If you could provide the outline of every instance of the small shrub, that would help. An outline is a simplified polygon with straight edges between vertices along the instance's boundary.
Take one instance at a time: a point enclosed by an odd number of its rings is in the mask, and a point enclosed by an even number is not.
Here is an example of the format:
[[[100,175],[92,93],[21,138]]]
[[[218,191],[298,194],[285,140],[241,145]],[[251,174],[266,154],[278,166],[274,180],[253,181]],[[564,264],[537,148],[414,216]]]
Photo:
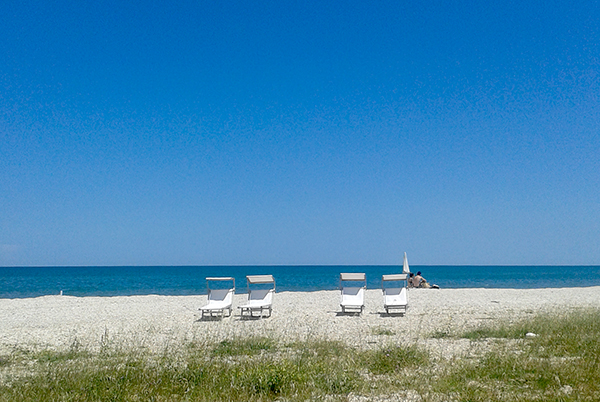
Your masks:
[[[395,332],[387,328],[383,327],[373,327],[375,328],[371,328],[371,333],[374,335],[381,335],[390,336],[395,335]]]
[[[262,362],[253,366],[248,370],[243,373],[244,377],[243,386],[252,391],[253,393],[270,396],[278,396],[282,394],[287,394],[292,393],[294,388],[298,388],[301,386],[300,381],[300,376],[296,367],[292,366],[289,361],[283,361],[279,362]]]
[[[84,351],[70,350],[65,352],[61,352],[53,351],[45,350],[47,351],[42,351],[33,355],[32,358],[36,360],[41,363],[58,362],[72,360],[88,357],[90,355],[88,352]]]
[[[317,389],[318,389],[326,395],[330,394],[334,394],[338,395],[343,394],[347,394],[360,388],[362,384],[362,380],[355,367],[354,370],[341,369],[324,371],[321,375],[318,375],[315,379]]]
[[[449,331],[443,330],[440,330],[436,331],[431,334],[431,338],[437,339],[441,339],[448,338],[451,336]]]
[[[413,345],[408,347],[396,346],[383,348],[379,350],[367,354],[367,364],[370,371],[376,374],[389,374],[397,372],[402,369],[408,367],[423,365],[428,364],[428,354]]]
[[[252,337],[248,338],[242,338],[231,340],[225,340],[216,345],[216,346],[213,350],[213,354],[219,356],[255,355],[264,351],[271,351],[276,350],[276,344],[274,340],[266,337]]]

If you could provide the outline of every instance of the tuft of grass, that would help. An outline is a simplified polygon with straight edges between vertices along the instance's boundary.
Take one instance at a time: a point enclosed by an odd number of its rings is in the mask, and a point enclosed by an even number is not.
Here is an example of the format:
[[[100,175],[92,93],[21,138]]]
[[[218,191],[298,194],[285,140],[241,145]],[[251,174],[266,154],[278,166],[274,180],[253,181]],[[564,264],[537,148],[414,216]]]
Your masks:
[[[12,363],[13,358],[10,356],[0,356],[0,367],[3,367],[11,365]]]
[[[350,348],[344,343],[340,341],[314,339],[309,341],[293,342],[286,345],[288,349],[299,352],[302,357],[313,357],[333,359],[342,358],[346,358],[354,356],[356,354],[354,349]]]
[[[54,363],[75,360],[83,359],[91,355],[86,351],[73,350],[63,351],[54,351],[44,350],[39,352],[31,354],[30,358],[37,361],[39,363]]]
[[[224,340],[217,344],[213,351],[213,355],[220,356],[254,355],[268,351],[276,351],[276,343],[273,339],[265,337],[250,337],[248,338],[238,338],[231,340]]]
[[[439,330],[434,332],[429,336],[432,338],[437,339],[441,339],[448,338],[451,336],[449,331],[445,330]]]
[[[372,327],[371,329],[371,333],[374,335],[380,335],[391,336],[395,335],[395,332],[387,328],[383,327]]]
[[[524,338],[527,331],[517,327],[504,327],[500,326],[498,327],[484,327],[478,328],[474,330],[468,331],[460,335],[461,339],[462,338],[473,340],[477,340],[490,338],[494,338],[517,339]]]
[[[414,345],[406,347],[396,346],[386,347],[366,354],[366,364],[370,371],[375,374],[391,374],[396,373],[407,367],[423,366],[428,364],[429,360],[429,354]]]

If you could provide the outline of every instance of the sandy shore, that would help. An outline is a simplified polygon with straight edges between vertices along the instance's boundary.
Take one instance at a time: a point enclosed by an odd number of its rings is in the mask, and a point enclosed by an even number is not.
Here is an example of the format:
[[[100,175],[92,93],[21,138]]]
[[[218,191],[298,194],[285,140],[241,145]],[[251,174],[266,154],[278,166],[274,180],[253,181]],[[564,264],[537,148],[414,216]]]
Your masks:
[[[440,331],[449,332],[475,328],[492,320],[517,320],[525,316],[545,312],[565,313],[573,309],[588,307],[600,308],[600,287],[539,289],[516,290],[512,289],[409,289],[409,309],[405,316],[385,316],[383,307],[381,290],[368,290],[365,299],[366,308],[361,316],[341,315],[339,291],[297,292],[283,292],[275,294],[272,317],[259,320],[241,320],[237,306],[243,303],[247,296],[243,294],[235,296],[233,316],[219,321],[201,321],[198,309],[206,303],[206,296],[156,296],[90,297],[50,296],[26,299],[0,299],[0,353],[7,353],[16,348],[36,349],[47,348],[62,350],[75,345],[96,351],[104,345],[142,347],[157,351],[189,341],[217,341],[237,336],[268,335],[287,340],[327,339],[344,341],[351,345],[367,347],[384,343],[423,343],[436,353],[460,352],[468,341],[445,342],[429,338],[432,333]],[[381,335],[380,329],[390,330],[394,335]]]

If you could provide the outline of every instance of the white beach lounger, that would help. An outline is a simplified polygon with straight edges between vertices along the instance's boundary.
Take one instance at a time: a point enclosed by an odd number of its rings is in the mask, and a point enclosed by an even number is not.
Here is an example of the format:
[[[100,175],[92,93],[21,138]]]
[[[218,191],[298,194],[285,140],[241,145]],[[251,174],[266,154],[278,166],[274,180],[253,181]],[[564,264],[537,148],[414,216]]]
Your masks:
[[[233,297],[235,290],[235,279],[232,277],[208,277],[207,279],[208,304],[200,309],[202,313],[202,319],[207,315],[211,317],[224,317],[224,312],[228,310],[228,316],[231,316]],[[233,286],[223,289],[211,289],[211,282],[215,282],[218,281],[231,281]]]
[[[247,276],[248,295],[248,299],[247,303],[239,307],[241,310],[241,318],[248,318],[255,317],[254,312],[258,312],[259,313],[258,317],[263,318],[263,312],[268,311],[268,317],[270,317],[272,312],[272,305],[273,295],[275,292],[275,281],[272,275],[255,275],[253,276]],[[272,288],[264,289],[266,288],[257,288],[253,285],[262,285],[260,284],[267,285],[272,284]]]
[[[341,273],[340,278],[341,300],[340,305],[342,309],[342,313],[352,312],[361,314],[364,307],[364,296],[366,288],[366,277],[364,273]],[[356,282],[363,282],[362,286],[357,286]]]
[[[408,304],[407,283],[408,274],[394,274],[390,275],[382,275],[382,287],[384,302],[384,307],[387,314],[390,314],[390,310],[395,310],[399,313],[402,314],[406,313]],[[402,286],[398,284],[402,282]]]

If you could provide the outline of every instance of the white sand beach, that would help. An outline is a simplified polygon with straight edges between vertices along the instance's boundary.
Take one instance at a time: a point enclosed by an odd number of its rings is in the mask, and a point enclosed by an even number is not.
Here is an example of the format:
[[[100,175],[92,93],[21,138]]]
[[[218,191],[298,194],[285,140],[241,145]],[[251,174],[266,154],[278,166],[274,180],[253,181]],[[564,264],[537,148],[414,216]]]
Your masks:
[[[454,332],[466,329],[472,329],[495,320],[517,320],[523,317],[546,312],[567,313],[573,309],[591,307],[600,309],[600,287],[537,289],[409,289],[409,311],[403,316],[388,316],[384,314],[381,290],[370,289],[366,292],[364,312],[359,316],[341,315],[339,291],[295,292],[282,292],[275,294],[272,317],[258,320],[241,320],[237,307],[247,299],[245,294],[235,295],[233,316],[217,321],[201,321],[198,309],[206,303],[206,296],[141,296],[95,297],[49,296],[25,299],[0,299],[0,353],[6,353],[17,348],[34,349],[49,348],[59,350],[67,349],[74,345],[96,351],[103,345],[142,347],[157,351],[190,341],[217,341],[239,336],[265,335],[284,340],[326,339],[343,341],[354,346],[371,347],[386,343],[421,343],[436,353],[459,352],[467,347],[468,341],[447,342],[429,337],[434,332]],[[389,329],[394,335],[381,336],[379,329]]]

